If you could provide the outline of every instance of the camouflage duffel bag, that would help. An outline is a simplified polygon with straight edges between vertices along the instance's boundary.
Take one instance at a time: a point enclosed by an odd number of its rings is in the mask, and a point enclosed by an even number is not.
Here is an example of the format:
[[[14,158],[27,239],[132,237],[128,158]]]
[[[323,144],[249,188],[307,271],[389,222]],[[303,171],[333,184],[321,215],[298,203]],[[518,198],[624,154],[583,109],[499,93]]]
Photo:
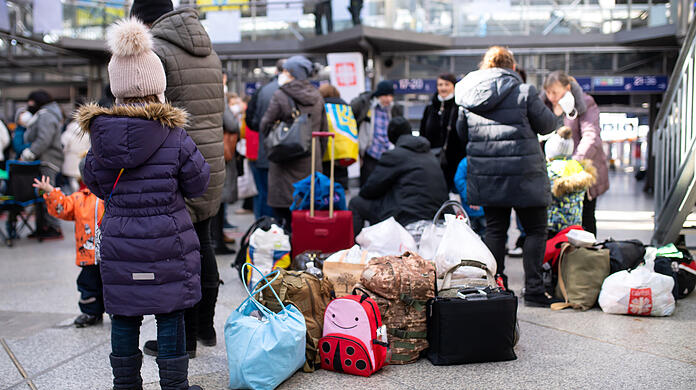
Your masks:
[[[407,252],[400,256],[386,256],[370,260],[361,277],[361,284],[357,286],[370,296],[378,304],[382,317],[383,322],[388,329],[391,357],[390,364],[405,364],[417,361],[422,351],[428,349],[426,317],[425,309],[427,300],[435,296],[435,283],[436,273],[434,263],[424,259],[417,255]]]

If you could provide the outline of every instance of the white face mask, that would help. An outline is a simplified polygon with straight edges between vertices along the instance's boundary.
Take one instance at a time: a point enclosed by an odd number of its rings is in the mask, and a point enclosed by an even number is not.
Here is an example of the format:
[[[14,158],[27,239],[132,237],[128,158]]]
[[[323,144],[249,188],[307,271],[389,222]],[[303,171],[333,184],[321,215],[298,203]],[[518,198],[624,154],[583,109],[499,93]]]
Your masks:
[[[235,104],[230,107],[231,112],[236,115],[240,113],[241,112],[241,108],[240,106]]]
[[[280,73],[278,76],[278,82],[279,86],[282,86],[286,84],[291,81],[290,80],[289,77],[284,73]]]

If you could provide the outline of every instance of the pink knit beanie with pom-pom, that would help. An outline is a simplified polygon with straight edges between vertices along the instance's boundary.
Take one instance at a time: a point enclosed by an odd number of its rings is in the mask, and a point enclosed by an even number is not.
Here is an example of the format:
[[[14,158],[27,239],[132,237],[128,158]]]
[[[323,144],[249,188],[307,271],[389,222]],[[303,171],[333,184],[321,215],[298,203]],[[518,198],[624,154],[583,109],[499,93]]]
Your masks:
[[[166,88],[166,77],[163,66],[159,58],[152,50],[153,44],[151,35],[146,26],[135,18],[128,18],[114,23],[107,32],[107,43],[112,55],[108,68],[111,90],[117,101],[127,98],[142,97],[153,95],[158,96],[160,102],[164,103],[164,92]]]

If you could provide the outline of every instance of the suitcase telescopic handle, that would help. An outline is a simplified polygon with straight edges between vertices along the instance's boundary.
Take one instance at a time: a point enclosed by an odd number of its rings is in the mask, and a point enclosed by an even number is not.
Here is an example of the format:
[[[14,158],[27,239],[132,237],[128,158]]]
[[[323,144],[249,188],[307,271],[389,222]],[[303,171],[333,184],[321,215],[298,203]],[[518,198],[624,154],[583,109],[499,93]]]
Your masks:
[[[311,197],[310,204],[310,217],[315,217],[315,173],[316,143],[316,139],[322,137],[330,138],[331,147],[330,164],[330,181],[329,214],[329,219],[333,218],[334,210],[334,166],[335,144],[335,134],[331,132],[312,132],[311,155],[311,174],[310,197]]]

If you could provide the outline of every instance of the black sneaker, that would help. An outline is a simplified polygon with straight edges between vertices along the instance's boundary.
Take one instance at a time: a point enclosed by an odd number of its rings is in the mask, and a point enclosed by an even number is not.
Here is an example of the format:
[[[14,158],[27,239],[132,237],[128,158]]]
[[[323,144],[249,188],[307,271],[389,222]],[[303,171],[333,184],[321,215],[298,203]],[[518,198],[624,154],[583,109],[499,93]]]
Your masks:
[[[144,345],[143,349],[143,353],[147,355],[157,357],[158,355],[158,345],[156,340],[148,340]],[[196,351],[187,351],[188,355],[189,355],[189,359],[194,359],[196,356]]]
[[[38,238],[42,240],[61,240],[64,238],[61,230],[51,227],[50,227],[39,233]]]
[[[103,321],[103,316],[101,315],[97,316],[84,313],[77,317],[74,321],[74,325],[78,328],[82,328],[95,325]]]
[[[196,339],[203,345],[209,347],[217,346],[216,345],[216,333],[214,329],[213,328],[211,333],[207,335],[202,335],[200,329]]]
[[[219,244],[215,245],[215,250],[214,250],[216,255],[232,255],[237,253],[235,249],[230,249],[226,244],[222,243],[217,243]]]
[[[564,302],[564,300],[557,298],[552,296],[546,292],[540,294],[525,294],[524,296],[525,306],[532,307],[550,307],[551,304],[556,303]]]

